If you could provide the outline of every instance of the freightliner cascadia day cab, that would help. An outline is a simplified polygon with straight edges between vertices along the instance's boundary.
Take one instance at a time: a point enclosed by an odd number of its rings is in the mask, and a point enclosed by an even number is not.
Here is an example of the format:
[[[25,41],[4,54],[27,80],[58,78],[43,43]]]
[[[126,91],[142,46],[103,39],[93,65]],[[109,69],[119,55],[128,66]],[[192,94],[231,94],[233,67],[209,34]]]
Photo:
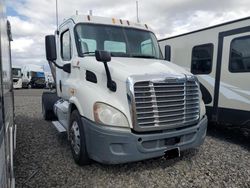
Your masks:
[[[22,78],[23,88],[44,88],[46,86],[45,75],[44,71],[42,66],[30,64],[29,64],[22,66]]]
[[[21,67],[16,66],[12,66],[12,70],[13,84],[13,88],[16,89],[21,89],[22,87],[22,78]]]
[[[207,126],[207,119],[205,113],[205,106],[202,100],[197,78],[182,68],[167,61],[163,60],[161,52],[155,35],[147,25],[116,19],[78,15],[64,21],[54,35],[49,35],[45,37],[47,59],[56,82],[56,94],[47,92],[42,95],[42,109],[44,118],[48,120],[58,118],[53,123],[59,132],[67,132],[74,159],[80,165],[88,164],[91,159],[102,163],[111,164],[123,163],[142,160],[167,155],[179,155],[182,150],[199,147],[204,142]]]
[[[7,20],[5,14],[6,10],[4,4],[5,0],[0,0],[0,188],[14,188],[15,186],[13,159],[15,147],[15,143],[16,127],[14,123],[14,109],[13,90],[13,86],[11,70],[12,66],[11,62],[10,43],[12,40],[10,24]]]
[[[238,125],[249,128],[250,124],[250,85],[248,81],[250,78],[250,17],[249,17],[229,22],[203,29],[165,39],[159,41],[161,49],[167,48],[166,59],[170,59],[174,63],[197,75],[200,82],[201,90],[206,107],[208,119],[215,122],[225,124]]]

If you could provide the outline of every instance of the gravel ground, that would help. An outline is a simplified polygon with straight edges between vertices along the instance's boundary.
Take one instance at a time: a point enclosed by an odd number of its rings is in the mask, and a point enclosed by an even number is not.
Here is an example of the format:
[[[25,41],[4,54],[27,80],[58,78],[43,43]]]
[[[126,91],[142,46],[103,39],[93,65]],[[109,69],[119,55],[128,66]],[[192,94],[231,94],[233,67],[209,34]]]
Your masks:
[[[194,150],[186,152],[179,158],[168,160],[161,158],[120,165],[103,165],[95,162],[88,166],[80,167],[75,164],[71,155],[70,148],[68,143],[63,135],[59,135],[49,122],[43,121],[41,113],[41,98],[42,90],[15,90],[16,122],[18,126],[17,135],[17,148],[15,160],[16,187],[63,187],[67,188],[72,187],[242,187],[250,187],[250,139],[248,135],[237,129],[228,129],[209,126],[208,135],[200,150]]]

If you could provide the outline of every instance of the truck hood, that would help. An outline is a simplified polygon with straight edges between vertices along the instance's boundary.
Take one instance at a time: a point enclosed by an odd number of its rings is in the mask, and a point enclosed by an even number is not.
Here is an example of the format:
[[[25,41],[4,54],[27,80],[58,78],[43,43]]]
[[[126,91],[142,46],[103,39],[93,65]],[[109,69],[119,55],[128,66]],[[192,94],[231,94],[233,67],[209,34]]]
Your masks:
[[[179,76],[188,75],[192,75],[191,73],[180,67],[170,62],[164,60],[154,59],[131,58],[122,58],[112,57],[112,61],[108,63],[110,69],[111,75],[115,81],[115,79],[117,79],[121,81],[126,81],[129,76],[138,75],[146,75],[144,76],[151,75],[174,75]]]

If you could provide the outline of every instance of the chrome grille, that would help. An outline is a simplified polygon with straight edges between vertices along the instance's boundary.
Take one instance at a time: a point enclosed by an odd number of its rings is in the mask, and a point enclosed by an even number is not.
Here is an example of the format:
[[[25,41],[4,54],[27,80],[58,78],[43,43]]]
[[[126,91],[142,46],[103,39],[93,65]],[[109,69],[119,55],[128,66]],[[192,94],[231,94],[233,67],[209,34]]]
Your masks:
[[[139,130],[145,130],[166,129],[177,128],[194,124],[198,122],[199,118],[199,89],[197,81],[192,77],[188,79],[187,78],[179,80],[173,79],[167,80],[163,82],[142,81],[134,83],[134,100],[135,106],[136,120],[135,124]]]

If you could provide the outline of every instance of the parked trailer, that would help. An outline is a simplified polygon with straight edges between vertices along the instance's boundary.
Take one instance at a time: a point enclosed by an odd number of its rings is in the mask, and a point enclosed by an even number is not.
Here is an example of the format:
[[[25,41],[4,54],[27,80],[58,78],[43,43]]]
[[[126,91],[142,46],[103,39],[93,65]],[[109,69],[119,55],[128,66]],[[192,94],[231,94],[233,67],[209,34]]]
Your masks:
[[[0,100],[0,159],[0,188],[11,188],[15,187],[15,183],[13,167],[13,156],[15,148],[15,136],[16,128],[14,124],[14,119],[13,121],[14,114],[13,109],[14,111],[13,92],[13,86],[11,70],[12,65],[11,65],[10,42],[12,40],[11,35],[10,23],[6,21],[4,2],[5,1],[1,0],[0,3]]]
[[[22,87],[22,76],[21,67],[17,66],[12,66],[12,70],[13,84],[13,88],[16,89],[21,89]]]
[[[90,16],[83,16],[77,15],[64,21],[54,35],[46,36],[46,54],[56,85],[56,93],[45,92],[42,97],[42,109],[44,118],[48,120],[58,118],[53,123],[59,132],[67,132],[75,162],[80,165],[88,164],[91,159],[102,163],[115,164],[136,161],[172,154],[179,155],[181,151],[191,148],[199,147],[203,142],[206,134],[207,120],[205,113],[205,106],[201,98],[198,81],[191,73],[169,62],[163,60],[157,40],[153,32],[147,25],[123,20]]]
[[[44,88],[46,87],[45,74],[42,66],[30,64],[29,64],[22,66],[22,78],[23,88]]]
[[[250,78],[250,17],[237,20],[206,28],[188,33],[160,40],[159,41],[161,49],[165,51],[165,58],[170,60],[176,64],[185,68],[198,76],[200,83],[203,99],[206,105],[208,119],[212,121],[220,123],[246,126],[250,126],[250,85],[248,81]]]

